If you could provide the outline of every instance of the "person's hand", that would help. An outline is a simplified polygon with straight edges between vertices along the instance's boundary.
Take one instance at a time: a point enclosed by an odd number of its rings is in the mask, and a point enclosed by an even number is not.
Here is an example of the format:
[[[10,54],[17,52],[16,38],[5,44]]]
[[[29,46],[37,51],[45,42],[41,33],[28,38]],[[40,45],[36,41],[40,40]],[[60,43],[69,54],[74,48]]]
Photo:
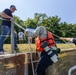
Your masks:
[[[14,20],[14,18],[9,19],[11,20],[12,23]]]

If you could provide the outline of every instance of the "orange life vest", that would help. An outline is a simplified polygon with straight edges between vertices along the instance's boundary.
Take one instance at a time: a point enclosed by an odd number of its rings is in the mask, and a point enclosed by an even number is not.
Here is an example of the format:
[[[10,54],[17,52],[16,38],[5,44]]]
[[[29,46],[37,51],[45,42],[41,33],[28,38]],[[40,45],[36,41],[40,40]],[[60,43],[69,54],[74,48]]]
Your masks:
[[[49,42],[48,43],[48,46],[51,47],[52,46],[56,46],[56,44],[54,40],[54,38],[51,32],[48,31],[47,33],[47,37],[42,39],[41,40],[39,36],[35,39],[36,47],[37,51],[40,52],[44,50],[45,49],[41,48],[42,43],[45,41]]]

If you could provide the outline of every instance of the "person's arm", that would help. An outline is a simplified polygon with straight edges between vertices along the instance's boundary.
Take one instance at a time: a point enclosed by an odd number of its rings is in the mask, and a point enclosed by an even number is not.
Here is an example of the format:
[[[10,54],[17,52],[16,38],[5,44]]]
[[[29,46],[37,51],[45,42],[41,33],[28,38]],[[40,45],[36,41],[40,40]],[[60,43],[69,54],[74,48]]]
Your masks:
[[[60,37],[61,40],[65,40],[73,43],[76,45],[76,38],[66,38]]]
[[[4,11],[3,11],[1,15],[1,17],[11,19],[12,17],[7,15]]]
[[[60,37],[61,40],[65,40],[71,42],[73,42],[73,38],[66,38]]]

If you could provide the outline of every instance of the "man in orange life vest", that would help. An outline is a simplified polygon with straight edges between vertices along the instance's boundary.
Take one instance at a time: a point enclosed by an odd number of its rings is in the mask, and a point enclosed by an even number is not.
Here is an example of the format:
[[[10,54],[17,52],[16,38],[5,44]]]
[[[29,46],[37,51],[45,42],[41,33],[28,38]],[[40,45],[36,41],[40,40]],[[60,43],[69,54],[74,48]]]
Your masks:
[[[58,61],[57,54],[57,50],[58,48],[56,46],[56,42],[55,44],[54,38],[51,32],[47,31],[45,27],[44,26],[40,26],[38,27],[33,31],[26,31],[27,38],[28,37],[38,37],[35,39],[36,47],[38,52],[41,52],[40,58],[37,65],[35,73],[35,75],[45,75],[45,71],[49,65],[51,65],[56,62]]]

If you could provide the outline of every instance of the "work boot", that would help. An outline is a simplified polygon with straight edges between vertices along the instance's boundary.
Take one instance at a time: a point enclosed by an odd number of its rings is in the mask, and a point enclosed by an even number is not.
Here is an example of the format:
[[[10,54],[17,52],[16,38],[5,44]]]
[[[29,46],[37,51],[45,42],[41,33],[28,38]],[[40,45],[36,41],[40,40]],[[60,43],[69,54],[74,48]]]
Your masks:
[[[14,50],[19,50],[19,48],[17,47],[15,47]]]
[[[15,52],[19,52],[19,48],[17,47],[14,48]]]

